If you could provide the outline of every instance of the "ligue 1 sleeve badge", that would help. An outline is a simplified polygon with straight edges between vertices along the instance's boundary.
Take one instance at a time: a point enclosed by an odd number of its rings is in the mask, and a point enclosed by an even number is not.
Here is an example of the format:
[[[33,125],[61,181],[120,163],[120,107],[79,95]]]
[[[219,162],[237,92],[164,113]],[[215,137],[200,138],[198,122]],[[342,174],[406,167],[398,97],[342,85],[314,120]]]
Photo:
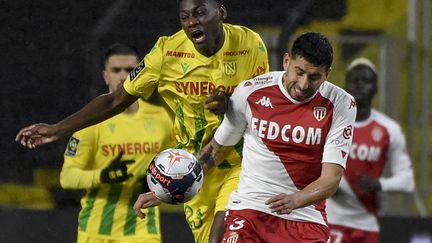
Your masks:
[[[66,153],[65,154],[69,156],[75,156],[76,154],[78,145],[80,141],[79,139],[72,137],[71,137],[69,141],[66,149]]]

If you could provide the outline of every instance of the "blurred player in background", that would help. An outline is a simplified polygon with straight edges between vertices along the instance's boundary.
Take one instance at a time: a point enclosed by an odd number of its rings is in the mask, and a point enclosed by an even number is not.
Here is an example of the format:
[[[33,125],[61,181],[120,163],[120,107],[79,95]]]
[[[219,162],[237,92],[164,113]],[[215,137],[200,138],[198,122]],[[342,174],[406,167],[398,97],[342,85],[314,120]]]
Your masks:
[[[111,93],[97,97],[79,111],[55,125],[43,124],[35,124],[22,129],[15,138],[28,148],[34,148],[42,144],[52,142],[71,133],[104,120],[122,111],[140,97],[147,99],[156,88],[175,115],[175,130],[178,147],[196,153],[210,140],[223,117],[219,115],[226,111],[227,97],[241,81],[269,71],[266,47],[258,34],[245,27],[223,23],[227,16],[227,12],[222,0],[178,0],[179,16],[182,30],[169,37],[161,37],[153,48],[131,73],[122,87]],[[203,187],[193,200],[184,205],[187,221],[197,242],[220,242],[222,238],[225,209],[230,192],[236,188],[240,171],[241,151],[240,146],[218,166],[206,172]],[[154,205],[146,201],[152,199],[153,194],[142,194],[138,199],[136,211],[141,218],[145,216],[139,209]]]
[[[379,242],[378,191],[390,191],[413,192],[414,184],[412,164],[407,150],[404,136],[398,123],[380,112],[372,108],[373,97],[378,93],[377,75],[375,66],[371,61],[365,58],[357,58],[349,65],[346,75],[346,90],[355,98],[357,105],[357,113],[354,132],[353,143],[350,151],[346,170],[336,194],[327,201],[328,220],[331,228],[332,242],[336,243]],[[384,166],[390,166],[391,177],[383,177]]]
[[[74,133],[70,139],[64,155],[64,162],[60,177],[60,181],[63,188],[72,189],[86,189],[86,194],[81,200],[81,209],[78,220],[78,243],[104,243],[161,242],[160,215],[158,207],[150,208],[145,211],[148,216],[145,220],[138,220],[132,208],[136,198],[147,186],[145,178],[148,165],[154,156],[161,150],[174,145],[172,141],[172,122],[166,109],[159,104],[160,100],[156,91],[147,102],[140,99],[133,103],[121,113],[100,123]],[[123,83],[128,75],[138,63],[140,59],[138,52],[135,48],[122,44],[114,44],[105,52],[103,76],[110,92],[115,92]]]
[[[290,54],[286,53],[283,60],[284,71],[271,72],[243,82],[237,88],[231,97],[228,110],[222,123],[211,142],[204,147],[198,158],[204,164],[204,168],[219,164],[228,150],[244,137],[242,168],[238,189],[232,193],[228,205],[223,242],[253,242],[257,243],[276,242],[328,242],[330,237],[325,215],[325,199],[336,191],[343,173],[352,137],[352,126],[355,120],[356,110],[354,99],[347,92],[327,81],[333,58],[333,50],[327,38],[319,33],[307,32],[298,37],[294,42]]]

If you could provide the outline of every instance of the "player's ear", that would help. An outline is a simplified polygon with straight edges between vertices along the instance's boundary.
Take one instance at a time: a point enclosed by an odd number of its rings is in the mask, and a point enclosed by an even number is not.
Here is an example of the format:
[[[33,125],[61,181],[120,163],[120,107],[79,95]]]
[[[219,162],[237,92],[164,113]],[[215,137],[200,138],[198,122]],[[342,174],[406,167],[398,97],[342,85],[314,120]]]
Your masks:
[[[107,73],[105,69],[103,71],[102,69],[102,74],[105,84],[108,85],[107,78],[108,73]]]
[[[283,68],[286,72],[288,69],[289,63],[291,59],[291,57],[289,53],[288,52],[284,54],[283,61]]]
[[[227,12],[226,8],[222,3],[219,7],[219,17],[221,21],[224,21],[227,17]]]

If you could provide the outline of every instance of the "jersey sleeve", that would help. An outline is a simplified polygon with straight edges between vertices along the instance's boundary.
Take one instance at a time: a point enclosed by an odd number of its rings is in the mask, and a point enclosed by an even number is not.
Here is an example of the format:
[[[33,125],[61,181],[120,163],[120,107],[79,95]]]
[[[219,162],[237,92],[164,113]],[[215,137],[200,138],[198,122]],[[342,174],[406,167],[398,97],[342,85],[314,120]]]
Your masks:
[[[159,80],[162,67],[163,57],[163,48],[164,42],[166,37],[160,37],[152,49],[144,58],[134,69],[129,75],[123,85],[126,92],[134,96],[140,96],[148,99],[151,95],[157,86]]]
[[[389,164],[391,172],[391,177],[383,177],[379,179],[383,191],[395,191],[412,192],[414,189],[414,180],[412,164],[410,157],[407,151],[406,145],[405,138],[399,126],[392,130],[390,137],[390,144],[389,148],[387,152],[387,161]]]
[[[95,155],[96,137],[94,126],[87,128],[79,131],[73,134],[68,143],[64,156],[64,163],[60,175],[60,183],[63,188],[68,189],[83,189],[97,187],[100,183],[100,177],[101,169],[92,169]]]
[[[246,107],[246,99],[244,98],[246,95],[244,91],[243,86],[244,82],[242,82],[234,91],[230,98],[227,112],[225,113],[224,118],[221,124],[216,131],[214,137],[217,143],[224,146],[232,146],[238,143],[242,138],[247,125],[247,122],[245,117]]]
[[[269,72],[269,68],[268,55],[267,49],[263,41],[259,35],[260,34],[254,33],[254,37],[256,40],[255,45],[257,47],[253,49],[255,53],[254,54],[254,59],[253,67],[250,69],[255,71],[254,72],[249,78],[250,79],[259,75]]]
[[[356,107],[351,105],[352,100],[355,100],[350,95],[346,94],[341,97],[340,99],[335,101],[333,119],[325,144],[324,149],[322,161],[324,163],[335,163],[340,165],[345,168],[350,146],[351,146],[353,134],[353,126],[355,121],[356,113]]]

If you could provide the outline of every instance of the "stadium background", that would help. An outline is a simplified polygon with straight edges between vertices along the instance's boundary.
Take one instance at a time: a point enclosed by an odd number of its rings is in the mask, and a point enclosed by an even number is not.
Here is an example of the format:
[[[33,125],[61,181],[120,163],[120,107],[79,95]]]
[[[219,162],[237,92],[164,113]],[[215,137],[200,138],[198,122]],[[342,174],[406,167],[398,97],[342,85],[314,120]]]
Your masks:
[[[179,29],[176,1],[104,0],[81,1],[51,0],[0,0],[0,65],[2,126],[0,141],[0,242],[58,242],[75,242],[75,219],[80,191],[67,191],[60,189],[58,181],[66,139],[30,152],[13,141],[15,135],[21,127],[34,122],[55,122],[86,104],[92,98],[107,91],[100,74],[102,51],[113,42],[124,42],[138,47],[142,55],[149,51],[159,35],[170,35]],[[432,209],[431,123],[429,110],[431,89],[431,15],[432,9],[430,0],[275,0],[271,1],[255,0],[225,0],[228,11],[228,22],[248,26],[261,34],[269,49],[271,70],[281,69],[279,60],[293,36],[305,31],[319,31],[330,37],[335,49],[335,61],[330,80],[341,86],[346,65],[355,57],[367,56],[377,64],[380,77],[380,94],[375,101],[375,105],[400,122],[407,136],[409,149],[415,168],[417,190],[414,195],[396,194],[382,194],[383,242],[409,242],[415,233],[432,239],[432,224],[430,216]],[[191,239],[179,207],[164,207],[164,242],[183,242]]]

